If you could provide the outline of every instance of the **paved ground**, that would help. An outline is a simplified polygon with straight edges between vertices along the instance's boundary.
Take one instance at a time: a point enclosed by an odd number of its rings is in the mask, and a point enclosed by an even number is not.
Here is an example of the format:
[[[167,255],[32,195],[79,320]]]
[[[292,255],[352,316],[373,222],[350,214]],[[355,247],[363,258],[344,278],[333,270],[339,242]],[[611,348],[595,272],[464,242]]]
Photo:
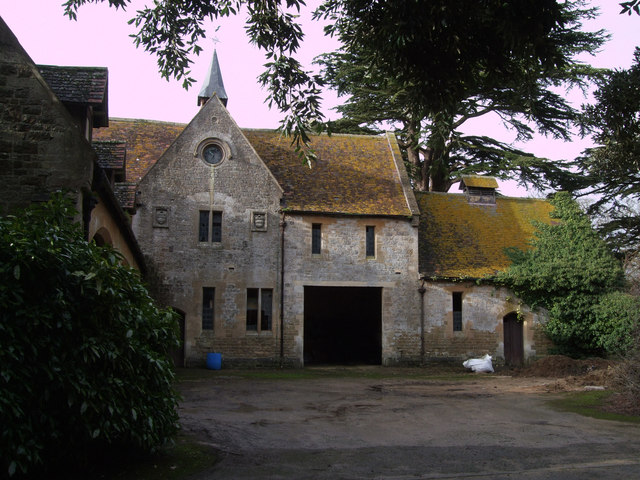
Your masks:
[[[184,397],[180,413],[183,429],[223,452],[223,461],[198,479],[481,479],[640,479],[640,427],[636,424],[599,420],[554,411],[545,402],[558,393],[551,393],[553,380],[497,376],[459,381],[444,381],[398,377],[381,379],[351,378],[338,379],[246,380],[224,371],[213,372],[204,371],[203,375],[182,382],[180,388]]]

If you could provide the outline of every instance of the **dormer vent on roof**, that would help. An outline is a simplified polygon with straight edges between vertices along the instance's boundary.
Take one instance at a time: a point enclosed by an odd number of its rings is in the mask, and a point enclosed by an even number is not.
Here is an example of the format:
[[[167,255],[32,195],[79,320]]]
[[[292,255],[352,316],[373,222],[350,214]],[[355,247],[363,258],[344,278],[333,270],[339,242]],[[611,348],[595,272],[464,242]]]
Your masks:
[[[481,176],[462,176],[459,187],[465,194],[469,203],[475,204],[494,205],[496,204],[496,190],[498,186],[497,180],[493,177]]]
[[[214,51],[208,74],[208,75],[198,96],[198,106],[202,106],[215,94],[221,101],[226,108],[228,98],[224,86],[221,71],[218,60],[216,49]]]

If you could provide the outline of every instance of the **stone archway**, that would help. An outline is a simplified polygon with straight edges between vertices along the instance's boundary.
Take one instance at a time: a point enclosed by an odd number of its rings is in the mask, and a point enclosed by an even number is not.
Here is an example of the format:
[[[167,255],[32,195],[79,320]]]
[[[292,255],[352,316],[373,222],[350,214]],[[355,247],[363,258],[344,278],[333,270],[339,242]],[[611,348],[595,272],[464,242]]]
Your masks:
[[[113,245],[112,236],[106,228],[102,227],[96,232],[91,240],[97,245],[100,246],[109,245]]]

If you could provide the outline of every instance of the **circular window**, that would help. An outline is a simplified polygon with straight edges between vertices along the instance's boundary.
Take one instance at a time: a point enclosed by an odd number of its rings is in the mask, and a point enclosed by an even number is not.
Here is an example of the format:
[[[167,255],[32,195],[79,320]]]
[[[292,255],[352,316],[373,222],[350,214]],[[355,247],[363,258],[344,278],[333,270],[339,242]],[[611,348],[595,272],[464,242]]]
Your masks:
[[[209,144],[204,147],[202,152],[202,156],[206,163],[213,165],[217,165],[222,162],[224,156],[224,152],[220,146],[216,144]]]
[[[231,157],[231,151],[227,144],[218,139],[213,138],[209,138],[199,143],[194,152],[194,156],[198,157],[206,163],[207,165],[217,167],[227,159]]]

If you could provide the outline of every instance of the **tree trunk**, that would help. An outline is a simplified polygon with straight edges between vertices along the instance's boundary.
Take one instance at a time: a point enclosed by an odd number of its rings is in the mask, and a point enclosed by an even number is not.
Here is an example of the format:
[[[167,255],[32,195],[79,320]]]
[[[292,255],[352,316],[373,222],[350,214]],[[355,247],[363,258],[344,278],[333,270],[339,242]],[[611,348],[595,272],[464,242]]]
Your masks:
[[[420,155],[421,150],[419,143],[419,138],[420,134],[419,127],[413,123],[409,123],[407,127],[407,135],[408,139],[407,152],[407,156],[412,168],[412,178],[414,182],[414,189],[418,191],[428,191],[428,177],[426,173],[429,170],[424,168],[428,160],[421,160]]]

